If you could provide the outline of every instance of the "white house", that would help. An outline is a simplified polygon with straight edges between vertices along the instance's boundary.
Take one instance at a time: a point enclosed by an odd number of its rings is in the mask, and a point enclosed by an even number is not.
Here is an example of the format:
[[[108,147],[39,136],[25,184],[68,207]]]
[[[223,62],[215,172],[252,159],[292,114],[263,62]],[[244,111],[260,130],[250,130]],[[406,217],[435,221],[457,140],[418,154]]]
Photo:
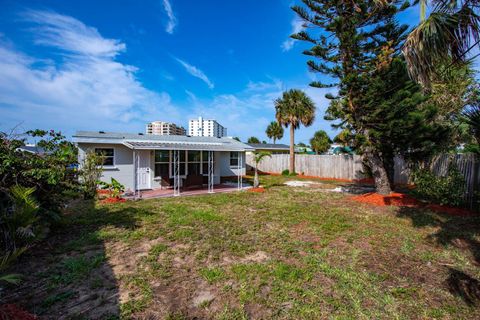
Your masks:
[[[167,136],[96,131],[79,131],[72,137],[79,148],[79,163],[82,164],[87,151],[91,150],[104,156],[104,162],[102,180],[109,182],[112,177],[124,185],[126,190],[137,191],[172,187],[176,190],[183,186],[200,185],[207,185],[213,189],[213,185],[220,183],[220,177],[245,175],[245,152],[252,150],[250,146],[230,138],[180,136],[176,135]]]

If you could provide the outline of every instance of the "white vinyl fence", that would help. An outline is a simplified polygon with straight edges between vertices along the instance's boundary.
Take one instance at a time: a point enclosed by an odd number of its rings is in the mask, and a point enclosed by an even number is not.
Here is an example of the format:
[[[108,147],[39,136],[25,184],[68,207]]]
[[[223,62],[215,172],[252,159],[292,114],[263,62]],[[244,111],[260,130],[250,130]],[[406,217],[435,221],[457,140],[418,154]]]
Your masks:
[[[364,178],[362,162],[362,157],[357,155],[295,155],[295,164],[296,172],[305,175],[326,178],[357,180]],[[446,154],[433,157],[428,164],[432,171],[437,175],[442,176],[446,174],[448,169],[449,163],[454,163],[465,178],[465,199],[470,208],[476,206],[476,200],[480,191],[480,159],[472,154]],[[258,169],[263,172],[272,173],[280,173],[284,170],[289,168],[289,154],[275,154],[270,157],[265,157],[259,165]],[[400,184],[406,184],[411,182],[410,171],[405,162],[400,158],[395,158],[395,173],[394,182]],[[254,166],[253,155],[247,155],[246,164],[252,167]]]

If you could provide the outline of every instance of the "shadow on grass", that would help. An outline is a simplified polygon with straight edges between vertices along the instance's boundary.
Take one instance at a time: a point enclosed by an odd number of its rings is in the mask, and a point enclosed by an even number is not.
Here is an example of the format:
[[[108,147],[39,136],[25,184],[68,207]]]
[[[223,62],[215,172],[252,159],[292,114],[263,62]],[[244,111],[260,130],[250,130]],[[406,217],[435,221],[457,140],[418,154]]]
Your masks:
[[[474,265],[480,266],[480,241],[478,240],[480,236],[480,216],[468,216],[464,217],[445,214],[436,213],[426,210],[420,210],[415,208],[403,207],[399,207],[397,214],[398,217],[410,219],[414,227],[418,228],[431,227],[439,228],[436,232],[429,235],[428,238],[443,246],[452,245],[460,249],[468,251],[472,256]],[[480,281],[459,270],[452,268],[448,268],[449,277],[446,281],[449,291],[453,294],[461,298],[469,305],[476,305],[480,303]]]
[[[449,268],[449,276],[447,280],[447,285],[450,293],[461,298],[465,303],[471,306],[477,306],[480,302],[480,281],[474,278],[459,270],[453,268]]]
[[[135,207],[112,204],[107,206],[96,206],[94,201],[81,201],[73,205],[62,221],[51,233],[48,238],[31,249],[29,253],[22,257],[13,268],[16,273],[22,274],[23,280],[18,286],[7,288],[2,294],[2,302],[17,304],[32,313],[46,319],[70,318],[89,319],[116,319],[120,317],[120,295],[118,282],[112,267],[108,262],[105,241],[102,237],[100,230],[109,226],[130,230],[135,229],[140,212]]]

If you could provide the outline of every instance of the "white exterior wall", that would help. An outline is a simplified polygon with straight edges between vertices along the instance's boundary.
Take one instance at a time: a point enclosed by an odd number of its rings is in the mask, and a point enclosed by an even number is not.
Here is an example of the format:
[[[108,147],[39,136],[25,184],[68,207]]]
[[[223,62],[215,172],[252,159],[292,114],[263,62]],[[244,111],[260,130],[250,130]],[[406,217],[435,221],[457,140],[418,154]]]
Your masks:
[[[134,177],[133,154],[132,150],[122,145],[116,144],[96,144],[78,143],[79,154],[78,154],[80,166],[83,162],[85,155],[88,150],[93,150],[96,148],[114,148],[114,167],[104,167],[103,173],[100,179],[105,182],[110,182],[112,177],[124,185],[126,190],[134,190]]]
[[[240,170],[235,167],[231,167],[230,164],[230,152],[219,152],[219,160],[218,162],[220,166],[220,175],[223,176],[236,176],[239,174],[239,170],[242,175],[246,175],[246,171],[245,160],[246,162],[245,152],[239,152],[239,156],[241,157],[241,162],[242,166]]]

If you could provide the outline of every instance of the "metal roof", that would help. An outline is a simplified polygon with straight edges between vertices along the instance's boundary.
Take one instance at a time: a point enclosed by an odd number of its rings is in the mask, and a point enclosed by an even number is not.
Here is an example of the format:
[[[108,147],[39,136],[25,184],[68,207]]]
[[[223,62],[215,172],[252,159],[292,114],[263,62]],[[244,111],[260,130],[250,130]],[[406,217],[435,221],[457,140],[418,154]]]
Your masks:
[[[284,144],[274,144],[266,143],[268,144],[258,143],[246,143],[251,147],[256,149],[275,150],[289,150],[289,146]]]
[[[138,134],[111,132],[91,131],[79,131],[72,137],[76,143],[85,143],[122,144],[133,149],[159,149],[168,150],[172,149],[183,150],[201,150],[224,151],[239,151],[254,150],[249,145],[239,142],[231,138],[224,137],[220,138],[214,137],[198,137],[174,135],[162,135]]]

